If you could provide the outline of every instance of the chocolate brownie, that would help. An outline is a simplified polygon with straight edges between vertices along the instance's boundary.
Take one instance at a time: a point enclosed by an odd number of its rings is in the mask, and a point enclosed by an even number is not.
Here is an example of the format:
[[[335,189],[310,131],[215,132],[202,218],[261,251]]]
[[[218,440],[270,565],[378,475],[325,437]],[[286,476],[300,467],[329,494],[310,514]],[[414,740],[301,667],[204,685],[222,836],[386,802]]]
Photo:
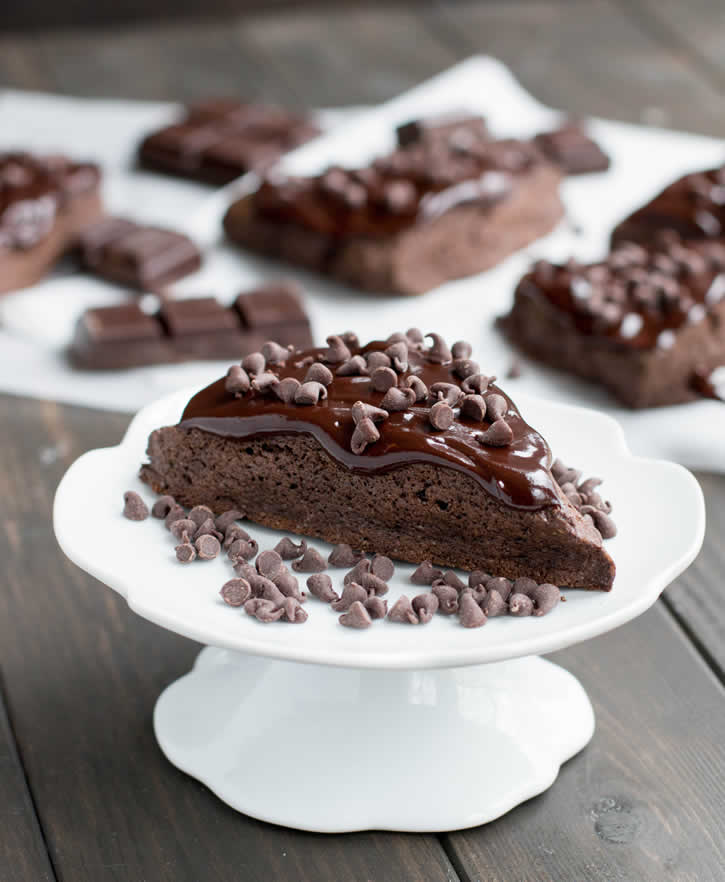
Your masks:
[[[429,334],[433,344],[426,347],[422,333],[413,330],[362,347],[353,334],[329,337],[327,347],[292,353],[270,344],[230,368],[229,373],[191,398],[178,425],[158,429],[151,434],[141,477],[158,493],[170,494],[185,506],[204,504],[217,514],[234,507],[261,524],[418,563],[423,559],[468,570],[481,569],[511,578],[526,577],[563,586],[610,590],[616,569],[595,526],[598,509],[577,509],[553,477],[551,452],[544,438],[526,423],[514,404],[471,359],[471,346],[459,341],[451,350],[438,335]]]
[[[319,128],[307,117],[292,113],[282,108],[260,104],[246,103],[231,99],[213,99],[188,107],[184,118],[147,136],[139,147],[139,162],[144,167],[174,175],[219,185],[227,183],[249,171],[267,168],[285,153],[319,134]]]
[[[1,153],[0,158],[0,293],[28,286],[40,280],[64,254],[75,245],[79,231],[101,214],[102,208],[99,190],[100,172],[96,164],[79,163],[62,156],[36,156],[26,153]]]
[[[640,408],[686,402],[701,396],[697,380],[725,363],[725,245],[709,242],[682,244],[674,233],[667,235],[667,244],[651,250],[631,243],[618,246],[604,262],[586,265],[571,261],[558,267],[540,260],[516,288],[513,310],[499,322],[512,341],[532,356],[548,364],[605,385],[625,406]]]
[[[487,269],[553,228],[564,214],[558,191],[562,172],[529,143],[512,140],[490,141],[479,123],[466,126],[446,135],[404,136],[404,146],[364,168],[353,170],[334,167],[315,177],[268,177],[257,190],[231,205],[223,221],[228,238],[245,248],[325,273],[352,285],[371,291],[420,294],[446,281]]]
[[[685,240],[708,240],[725,239],[725,165],[717,168],[685,175],[669,185],[649,202],[626,218],[614,229],[611,239],[613,246],[622,242],[634,242],[645,245],[657,244],[659,233],[665,230],[673,230]]]

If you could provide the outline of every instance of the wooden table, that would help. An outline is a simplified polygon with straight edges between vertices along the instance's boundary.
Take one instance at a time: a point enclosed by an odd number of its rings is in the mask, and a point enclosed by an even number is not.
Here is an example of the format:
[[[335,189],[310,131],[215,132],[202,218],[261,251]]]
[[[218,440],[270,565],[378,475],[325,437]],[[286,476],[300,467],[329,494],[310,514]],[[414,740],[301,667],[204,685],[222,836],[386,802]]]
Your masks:
[[[127,417],[0,395],[0,554],[4,572],[0,587],[0,879],[4,882],[46,880],[139,882],[221,880],[313,882],[445,880],[524,882],[603,880],[722,880],[725,876],[724,766],[725,762],[725,477],[699,474],[708,504],[708,531],[701,557],[652,610],[628,627],[553,656],[583,681],[594,703],[598,724],[592,744],[564,767],[552,789],[486,827],[441,836],[380,833],[334,836],[304,834],[256,822],[234,812],[163,759],[151,733],[152,706],[163,687],[189,669],[198,647],[131,614],[122,600],[65,560],[53,538],[49,514],[54,490],[64,469],[85,449],[116,443],[127,424]],[[236,19],[75,32],[0,36],[0,83],[76,94],[185,99],[215,93],[246,94],[294,103],[330,105],[384,100],[476,50],[502,57],[539,99],[572,112],[667,124],[725,136],[725,60],[720,52],[725,14],[713,0],[617,0],[499,0],[495,2],[281,10]]]

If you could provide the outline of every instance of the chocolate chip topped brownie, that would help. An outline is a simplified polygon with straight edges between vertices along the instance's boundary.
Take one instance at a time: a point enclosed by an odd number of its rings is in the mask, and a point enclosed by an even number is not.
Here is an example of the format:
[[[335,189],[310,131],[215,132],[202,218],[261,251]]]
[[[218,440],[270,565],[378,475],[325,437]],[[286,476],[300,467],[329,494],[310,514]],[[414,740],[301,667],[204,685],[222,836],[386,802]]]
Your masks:
[[[717,366],[725,364],[725,246],[716,242],[682,243],[676,233],[661,234],[659,247],[650,250],[628,242],[614,249],[604,262],[585,265],[573,261],[557,266],[540,260],[519,283],[511,312],[500,323],[505,332],[522,350],[546,363],[603,384],[623,403],[634,408],[680,403],[699,398],[698,377],[707,377]]]
[[[218,513],[234,507],[261,524],[418,563],[425,560],[469,570],[483,570],[513,579],[525,576],[562,586],[610,590],[615,567],[604,548],[595,513],[583,509],[583,500],[564,490],[552,471],[552,455],[544,438],[525,422],[515,405],[473,359],[470,345],[460,341],[450,347],[439,335],[412,330],[361,346],[354,333],[328,337],[328,346],[299,352],[270,341],[229,369],[227,375],[192,397],[178,425],[156,429],[149,438],[148,461],[140,475],[157,492],[171,495],[184,506],[204,505]]]

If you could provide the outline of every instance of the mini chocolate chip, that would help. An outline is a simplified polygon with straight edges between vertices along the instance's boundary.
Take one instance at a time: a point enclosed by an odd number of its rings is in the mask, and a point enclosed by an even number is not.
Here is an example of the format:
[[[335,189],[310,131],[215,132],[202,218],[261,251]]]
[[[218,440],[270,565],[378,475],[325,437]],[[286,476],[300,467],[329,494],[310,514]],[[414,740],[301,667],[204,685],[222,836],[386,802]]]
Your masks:
[[[248,581],[242,578],[236,578],[228,581],[221,587],[220,594],[225,603],[233,607],[238,607],[243,605],[251,596],[251,588]]]
[[[174,505],[166,516],[164,522],[167,529],[170,529],[172,524],[177,520],[188,517],[187,516],[184,508],[179,505]]]
[[[501,394],[494,393],[485,396],[486,407],[488,418],[492,421],[504,418],[508,411],[508,406],[506,400]]]
[[[237,539],[242,539],[246,541],[250,541],[250,537],[246,530],[245,530],[236,523],[232,521],[226,528],[224,532],[224,537],[223,548],[228,549]]]
[[[351,349],[355,349],[360,347],[360,343],[358,335],[354,332],[350,331],[346,331],[340,335],[344,343]]]
[[[202,505],[196,505],[188,512],[188,518],[192,520],[199,527],[209,518],[214,518],[214,514],[208,506]]]
[[[282,560],[292,560],[304,554],[307,548],[307,543],[303,538],[297,545],[288,537],[284,537],[275,546],[274,551],[279,555]]]
[[[215,523],[212,518],[207,518],[196,530],[194,534],[194,539],[195,539],[203,535],[213,535],[220,543],[223,537],[221,533],[216,530]]]
[[[269,600],[274,603],[275,607],[280,607],[284,602],[284,595],[272,580],[258,573],[256,578],[250,580],[250,584],[254,596]]]
[[[472,353],[472,347],[469,342],[460,340],[454,343],[451,349],[451,353],[454,359],[469,359]]]
[[[411,601],[406,594],[402,594],[389,611],[387,615],[388,620],[395,622],[407,624],[419,624],[419,620],[418,616],[414,610]]]
[[[351,415],[354,423],[357,424],[364,419],[369,419],[376,423],[381,422],[389,417],[388,411],[360,401],[356,401],[351,408]]]
[[[459,386],[455,384],[444,382],[437,382],[430,386],[430,391],[438,400],[447,402],[452,407],[456,407],[464,394]]]
[[[239,577],[249,581],[251,586],[251,580],[258,575],[253,565],[252,565],[242,558],[233,563],[233,568],[235,572]]]
[[[282,558],[279,553],[273,550],[265,550],[260,553],[257,558],[255,564],[257,571],[262,575],[269,578],[278,570],[283,566]]]
[[[531,596],[534,604],[533,616],[541,616],[546,614],[552,610],[559,603],[561,596],[559,588],[551,583],[545,583],[537,586]]]
[[[486,585],[488,592],[497,591],[504,601],[508,600],[512,591],[513,582],[512,581],[503,577],[494,577],[489,579]]]
[[[123,496],[124,502],[123,515],[128,519],[135,521],[144,521],[149,515],[149,511],[148,507],[139,494],[134,491],[126,491]]]
[[[483,374],[475,374],[467,377],[462,382],[462,390],[466,393],[484,394],[488,389],[489,385],[495,381],[495,376],[487,376]]]
[[[430,560],[426,560],[421,563],[414,571],[411,575],[410,580],[413,583],[419,585],[432,585],[434,581],[442,579],[443,574],[440,569],[434,568]]]
[[[240,397],[250,389],[250,378],[246,371],[239,365],[233,365],[228,368],[225,383],[225,390],[236,397]]]
[[[465,589],[466,587],[465,583],[460,579],[456,573],[451,570],[445,571],[442,578],[443,582],[453,587],[459,592]]]
[[[252,539],[247,540],[240,538],[233,541],[229,546],[227,550],[227,554],[230,560],[234,563],[242,559],[249,562],[257,553],[258,549],[257,543]]]
[[[408,409],[416,400],[414,391],[411,388],[403,389],[393,386],[385,394],[381,402],[381,407],[389,412],[402,412]]]
[[[375,350],[366,354],[365,358],[366,358],[367,369],[370,374],[378,367],[390,367],[392,362],[390,358],[383,352],[378,350]]]
[[[227,528],[236,521],[244,518],[245,516],[243,512],[233,509],[231,509],[218,516],[215,520],[215,525],[217,530],[226,535]]]
[[[265,371],[258,374],[253,378],[251,383],[252,389],[258,392],[265,393],[274,390],[280,381],[276,374],[268,371]]]
[[[354,551],[351,546],[345,543],[340,543],[334,546],[328,557],[328,565],[334,567],[352,567],[364,558],[364,553],[360,551]]]
[[[175,547],[176,557],[179,562],[184,563],[192,562],[197,557],[196,550],[193,545],[187,542],[184,542]]]
[[[412,375],[405,378],[404,382],[414,393],[416,402],[422,401],[426,399],[428,395],[428,388],[418,375]]]
[[[603,483],[602,479],[595,477],[591,477],[581,482],[577,488],[580,494],[587,496],[595,491],[597,487]]]
[[[352,582],[360,582],[364,574],[370,571],[371,564],[369,559],[362,557],[355,565],[344,577],[343,582],[346,585]]]
[[[394,370],[388,367],[376,367],[371,374],[371,382],[374,390],[380,392],[386,392],[392,387],[397,386],[397,376]]]
[[[497,419],[491,424],[487,430],[478,436],[478,441],[483,445],[497,447],[502,447],[507,446],[513,441],[513,432],[508,423],[502,419]]]
[[[410,348],[420,349],[424,348],[424,336],[421,330],[415,327],[411,327],[406,332],[405,336]]]
[[[340,615],[338,621],[342,626],[360,629],[368,628],[372,623],[371,616],[361,601],[354,601],[350,606],[347,612]]]
[[[467,586],[464,590],[471,593],[476,601],[482,609],[488,593],[486,587],[480,584],[472,588]]]
[[[432,427],[437,430],[442,431],[448,429],[453,422],[454,416],[453,410],[449,404],[445,401],[437,401],[431,408],[429,412],[429,420]]]
[[[305,551],[302,557],[296,560],[292,564],[292,568],[298,572],[309,572],[318,573],[324,571],[327,567],[325,560],[315,548],[309,547]]]
[[[402,373],[408,370],[408,343],[401,340],[392,344],[385,350],[385,354],[390,358],[393,369],[398,373]]]
[[[329,368],[320,362],[314,362],[308,369],[304,379],[305,382],[318,382],[325,386],[329,386],[333,380],[333,375]]]
[[[195,522],[187,518],[181,518],[171,524],[170,531],[176,539],[181,540],[184,535],[188,538],[184,541],[187,541],[194,536],[198,528]]]
[[[219,540],[215,536],[209,535],[203,535],[196,539],[194,543],[199,559],[204,560],[211,560],[217,557],[220,552],[221,548]]]
[[[389,587],[386,581],[371,572],[363,573],[360,579],[360,583],[366,590],[369,594],[372,593],[379,596],[382,596],[388,593]]]
[[[348,360],[351,356],[351,352],[341,337],[337,335],[331,335],[326,338],[329,347],[325,353],[324,357],[324,361],[331,364],[336,364]]]
[[[366,374],[368,369],[365,359],[360,355],[355,355],[344,362],[337,368],[336,373],[339,376],[361,376]]]
[[[261,598],[251,598],[244,603],[244,609],[247,614],[255,618],[261,622],[266,623],[277,621],[284,615],[284,610],[282,606],[276,607],[272,601]]]
[[[434,615],[437,611],[439,607],[439,598],[433,593],[424,593],[414,597],[411,604],[414,611],[418,617],[420,623],[425,624],[431,621]]]
[[[577,490],[574,484],[568,482],[560,486],[560,488],[571,504],[578,508],[583,504],[583,499],[581,495]]]
[[[476,628],[485,625],[487,618],[472,593],[464,592],[459,596],[459,619],[462,626],[468,628]]]
[[[532,615],[533,609],[533,602],[531,598],[524,594],[520,594],[512,593],[509,599],[509,614],[516,616],[523,617]]]
[[[270,578],[285,597],[293,597],[301,603],[305,602],[305,595],[300,591],[298,581],[288,569],[286,566],[282,565],[280,569],[276,570]]]
[[[290,355],[290,351],[285,347],[274,341],[266,341],[261,348],[261,352],[265,359],[267,364],[282,364],[286,362]]]
[[[358,601],[363,604],[368,599],[368,592],[359,584],[355,582],[350,582],[344,586],[342,594],[338,600],[331,602],[332,609],[338,612],[347,611],[354,602]]]
[[[286,377],[277,383],[273,388],[274,394],[283,402],[287,404],[293,403],[301,384],[296,378],[290,377]]]
[[[389,346],[397,342],[407,342],[407,337],[403,332],[397,331],[392,333],[388,336],[384,342]]]
[[[339,600],[339,595],[333,590],[331,577],[324,573],[310,575],[306,583],[311,594],[324,602],[329,603]]]
[[[285,619],[290,623],[299,624],[306,622],[308,615],[306,611],[301,605],[299,600],[293,596],[289,596],[284,599],[283,607]]]
[[[365,601],[364,605],[372,620],[379,619],[383,619],[386,617],[388,610],[387,600],[386,600],[374,594]]]
[[[266,361],[261,352],[253,352],[244,357],[241,363],[241,367],[249,374],[257,375],[262,373],[265,369],[266,365]]]
[[[481,570],[474,570],[469,574],[468,581],[469,587],[474,588],[479,585],[486,585],[491,578],[491,575]]]
[[[159,519],[164,519],[176,504],[175,499],[169,495],[165,495],[158,498],[154,503],[151,510],[152,516]]]
[[[362,454],[367,446],[379,440],[380,435],[372,420],[367,417],[358,422],[354,429],[351,441],[351,448],[352,452],[358,455]]]
[[[595,526],[601,535],[603,539],[610,539],[617,535],[617,528],[612,518],[603,511],[589,505],[584,505],[581,509],[582,514],[587,514],[591,516]]]
[[[370,570],[374,575],[387,582],[393,577],[395,570],[394,564],[390,558],[385,555],[375,554],[371,561]]]
[[[439,603],[439,611],[445,615],[449,615],[458,611],[458,593],[456,589],[441,580],[437,580],[433,585],[432,592],[438,599]]]
[[[317,404],[319,400],[327,398],[327,387],[316,381],[309,381],[302,384],[298,389],[295,395],[294,402],[299,405],[313,405]]]
[[[424,337],[434,340],[431,346],[426,352],[426,356],[428,360],[435,363],[442,364],[450,362],[452,357],[451,352],[441,335],[429,331]]]
[[[532,598],[534,592],[538,586],[538,583],[533,579],[526,577],[519,577],[514,582],[512,588],[512,594],[523,594]]]
[[[487,617],[496,617],[505,614],[508,608],[507,604],[498,591],[494,590],[488,590],[482,608]]]
[[[461,401],[461,415],[477,421],[483,421],[486,416],[486,402],[482,395],[475,394],[466,394]]]
[[[470,376],[477,375],[480,371],[480,367],[478,363],[467,358],[461,358],[453,360],[453,370],[455,374],[463,380]]]

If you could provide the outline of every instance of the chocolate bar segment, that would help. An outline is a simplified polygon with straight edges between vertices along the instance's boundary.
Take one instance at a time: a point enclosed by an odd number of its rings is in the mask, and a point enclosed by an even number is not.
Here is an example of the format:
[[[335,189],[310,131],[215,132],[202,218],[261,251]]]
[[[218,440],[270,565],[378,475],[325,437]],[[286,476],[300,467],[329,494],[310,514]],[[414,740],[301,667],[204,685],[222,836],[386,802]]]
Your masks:
[[[215,298],[164,299],[155,314],[146,314],[138,303],[88,309],[79,319],[68,356],[74,367],[93,370],[119,369],[197,359],[204,360],[240,358],[272,338],[283,345],[306,346],[311,345],[311,331],[296,286],[279,283],[239,294],[232,307],[223,307]]]
[[[40,157],[25,153],[1,153],[0,158],[0,293],[27,286],[41,279],[58,259],[74,246],[79,230],[102,213],[99,193],[100,173],[98,167],[89,163],[76,163],[62,156]]]
[[[103,277],[124,285],[144,291],[152,290],[196,271],[201,265],[201,252],[187,236],[171,230],[141,225],[123,218],[105,217],[82,231],[79,243],[80,259],[86,268]]]
[[[556,130],[535,135],[534,143],[551,161],[560,166],[566,175],[574,175],[606,171],[610,166],[611,162],[609,157],[581,126],[572,121]]]
[[[421,141],[442,141],[454,148],[458,146],[465,148],[476,142],[485,142],[491,139],[484,117],[463,111],[453,111],[410,121],[397,127],[396,134],[398,145],[404,148]]]
[[[184,119],[147,136],[139,147],[139,162],[147,168],[218,185],[225,184],[253,169],[257,170],[269,167],[283,154],[320,133],[318,127],[305,117],[293,114],[281,108],[258,104],[247,104],[231,99],[212,99],[205,102],[189,106]]]

